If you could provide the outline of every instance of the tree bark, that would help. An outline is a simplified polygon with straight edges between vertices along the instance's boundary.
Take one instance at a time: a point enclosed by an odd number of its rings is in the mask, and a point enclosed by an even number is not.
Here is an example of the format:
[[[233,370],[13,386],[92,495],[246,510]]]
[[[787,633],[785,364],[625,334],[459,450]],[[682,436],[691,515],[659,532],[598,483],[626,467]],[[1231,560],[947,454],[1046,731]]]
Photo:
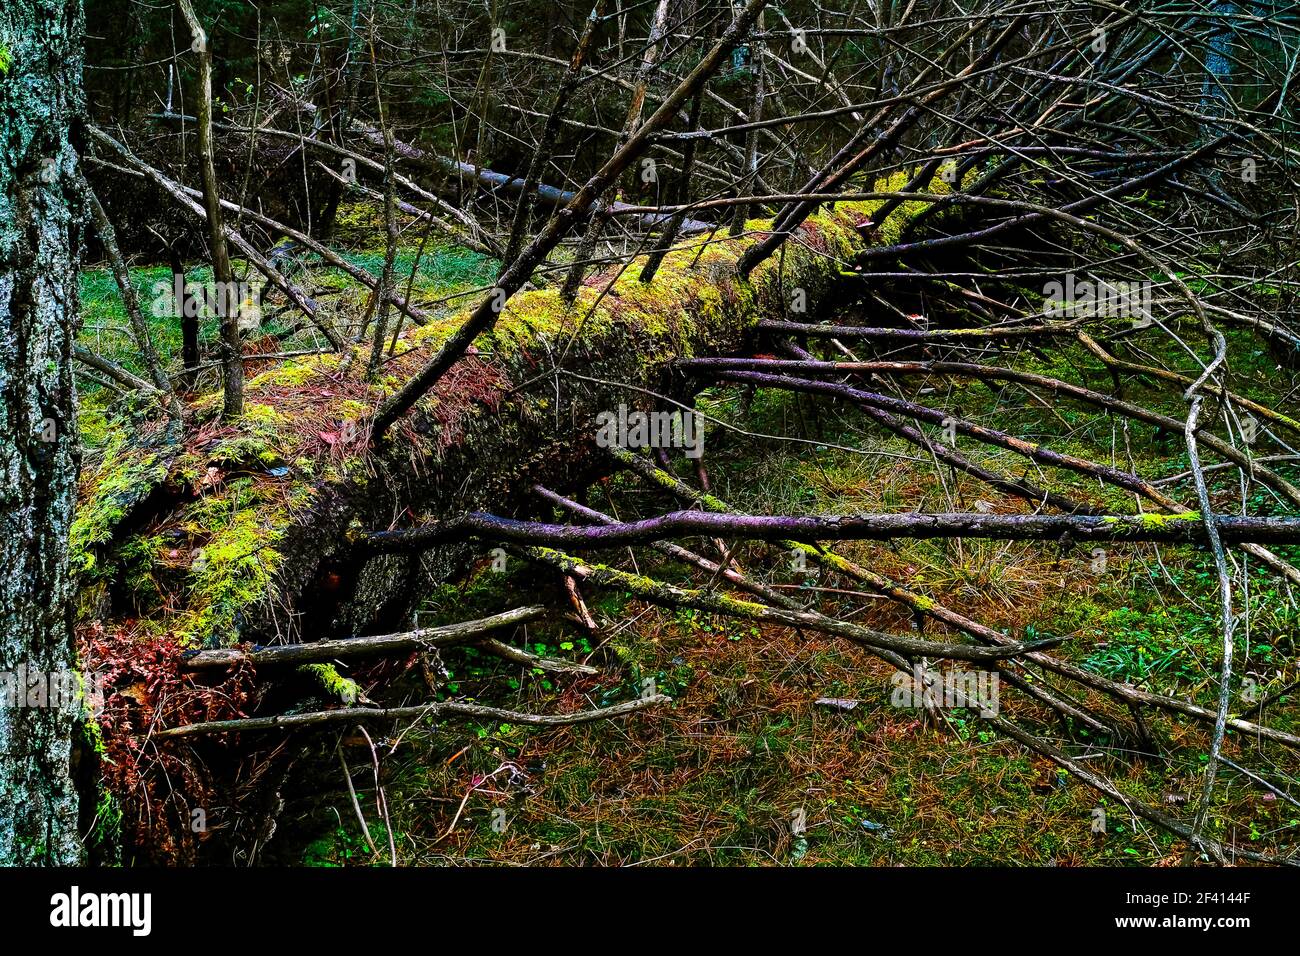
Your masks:
[[[6,0],[0,15],[8,66],[0,76],[0,659],[0,673],[66,677],[73,671],[72,594],[68,569],[68,536],[75,496],[78,463],[76,411],[72,359],[79,308],[77,276],[85,218],[72,131],[83,125],[82,62],[83,17],[80,0]],[[53,706],[0,701],[0,865],[75,864],[83,859],[78,823],[79,800],[73,777],[75,727],[80,704]]]

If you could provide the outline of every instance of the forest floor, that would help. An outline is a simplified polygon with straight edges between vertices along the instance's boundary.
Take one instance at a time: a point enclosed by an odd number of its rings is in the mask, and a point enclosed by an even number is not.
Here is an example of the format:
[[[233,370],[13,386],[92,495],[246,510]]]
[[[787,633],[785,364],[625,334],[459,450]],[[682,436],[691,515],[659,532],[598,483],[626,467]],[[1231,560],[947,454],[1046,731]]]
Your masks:
[[[358,733],[343,740],[373,850],[359,824],[341,772],[291,796],[280,839],[267,848],[269,862],[331,866],[400,864],[803,865],[1168,865],[1181,861],[1181,846],[1043,760],[989,731],[973,711],[946,711],[937,718],[891,704],[890,668],[831,638],[689,612],[670,613],[610,591],[585,595],[598,628],[588,635],[566,625],[531,627],[519,639],[541,654],[600,665],[602,677],[555,677],[464,649],[445,651],[446,694],[523,710],[553,712],[626,700],[650,677],[673,704],[623,720],[551,730],[492,723],[413,727],[385,755],[379,772],[387,814],[381,814],[369,747]],[[1069,638],[1057,652],[1101,674],[1213,705],[1219,655],[1212,564],[1191,547],[1114,546],[1099,561],[1089,548],[966,540],[847,544],[837,550],[860,564],[898,578],[946,605],[1009,633]],[[701,396],[711,415],[755,433],[798,436],[812,443],[763,440],[709,427],[707,464],[715,493],[741,510],[770,513],[879,511],[1018,510],[1007,500],[916,455],[914,447],[863,428],[849,409],[761,392],[747,409],[737,388],[717,388]],[[973,420],[1163,479],[1187,468],[1182,440],[1008,388],[936,379],[907,386],[941,390]],[[1129,793],[1179,816],[1197,799],[1208,752],[1208,735],[1153,719],[1149,727],[1170,758],[1161,764],[1104,743],[1077,751]],[[884,630],[909,630],[910,615],[840,579],[803,573],[779,550],[753,545],[736,553],[738,565],[832,613]],[[1252,574],[1250,626],[1239,629],[1238,671],[1276,687],[1294,682],[1298,611],[1263,571]],[[532,601],[563,602],[560,582],[513,561],[504,575],[480,566],[430,596],[418,624],[448,623]],[[1211,818],[1250,821],[1212,834],[1227,845],[1268,851],[1295,839],[1300,811],[1225,767]],[[91,269],[83,277],[84,345],[131,365],[126,323],[109,273]],[[468,292],[493,278],[490,260],[433,246],[419,255],[415,299],[426,303]],[[1292,415],[1300,403],[1275,393],[1281,370],[1244,334],[1231,348],[1259,365],[1234,368],[1237,389]],[[1095,359],[1066,350],[1047,365],[1029,352],[1007,355],[1005,364],[1082,383],[1107,381]],[[615,515],[667,508],[627,480],[613,477],[593,492],[588,504]],[[81,423],[89,457],[109,429],[102,390],[90,388],[82,396]],[[1067,476],[1054,487],[1130,512],[1132,499]],[[341,272],[314,270],[319,295],[360,296]],[[1297,733],[1300,719],[1294,695],[1269,709],[1270,724]],[[157,344],[174,365],[180,342],[174,318],[156,319]],[[1300,789],[1300,766],[1291,753],[1267,776],[1282,789]],[[677,584],[691,579],[685,568],[637,556],[641,570]],[[1174,393],[1132,384],[1131,397],[1175,414]],[[1004,696],[1006,715],[1052,726],[1045,714]],[[171,281],[167,269],[140,269],[135,275],[149,304],[154,283]],[[356,260],[378,274],[383,256],[359,244]],[[1231,735],[1224,753],[1232,759],[1255,744]],[[418,252],[404,249],[397,265],[404,284]],[[274,345],[285,350],[311,347],[309,332]],[[1003,455],[971,450],[977,460],[1017,468]],[[1225,481],[1215,488],[1225,503],[1239,491]],[[1186,498],[1191,488],[1175,481],[1166,490]],[[626,551],[599,559],[629,563]],[[1251,758],[1258,767],[1276,750]]]

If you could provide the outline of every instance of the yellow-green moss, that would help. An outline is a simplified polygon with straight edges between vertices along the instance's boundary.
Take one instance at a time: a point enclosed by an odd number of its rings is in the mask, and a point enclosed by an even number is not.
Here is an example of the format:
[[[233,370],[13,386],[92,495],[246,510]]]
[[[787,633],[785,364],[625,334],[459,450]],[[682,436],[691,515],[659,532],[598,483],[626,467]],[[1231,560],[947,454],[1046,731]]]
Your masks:
[[[335,665],[327,663],[314,663],[300,666],[299,671],[314,678],[326,692],[348,706],[355,704],[360,694],[360,688],[355,681],[340,674]]]
[[[106,449],[102,462],[86,480],[73,527],[70,548],[73,567],[87,585],[100,578],[114,577],[140,609],[155,608],[161,612],[142,615],[142,626],[154,633],[172,633],[184,644],[224,645],[239,640],[248,609],[272,598],[283,559],[279,545],[298,512],[309,505],[316,492],[306,481],[280,482],[241,474],[247,467],[278,463],[291,444],[290,420],[270,405],[250,400],[240,421],[216,444],[161,450],[129,445],[121,435]],[[168,524],[115,541],[115,531],[123,518],[161,482],[169,478],[183,501]],[[178,588],[185,594],[185,601],[174,601]],[[183,609],[173,614],[165,610],[179,603]],[[313,466],[310,458],[299,462],[299,466]],[[185,489],[198,497],[187,501]]]
[[[97,549],[111,541],[115,527],[168,473],[169,458],[157,449],[127,444],[126,429],[117,428],[110,432],[110,439],[99,464],[84,481],[79,503],[71,526],[69,548],[71,568],[74,574],[93,576],[99,574]]]
[[[1136,522],[1139,527],[1146,529],[1158,529],[1167,527],[1171,522],[1192,521],[1199,521],[1201,516],[1199,511],[1187,511],[1171,514],[1165,514],[1149,512],[1134,516],[1108,516],[1103,518],[1103,522],[1109,524],[1118,524],[1122,522]]]
[[[273,595],[276,578],[284,559],[279,547],[298,510],[308,505],[315,492],[301,485],[289,488],[242,479],[232,482],[223,491],[205,495],[183,509],[181,527],[195,544],[186,581],[189,598],[185,609],[171,627],[182,644],[224,645],[240,640],[245,609],[262,604]]]
[[[265,514],[252,507],[221,514],[228,503],[224,499],[208,499],[215,504],[196,508],[188,529],[194,535],[211,535],[196,552],[189,573],[190,605],[176,632],[183,643],[211,642],[224,643],[238,638],[240,614],[245,607],[257,605],[269,597],[281,557],[275,547],[282,535],[282,528],[272,523],[276,513]]]
[[[288,418],[269,405],[248,401],[245,405],[244,413],[236,425],[238,431],[199,454],[191,455],[185,463],[187,477],[201,476],[209,460],[220,460],[249,464],[271,465],[281,461],[284,453],[285,435],[290,424]]]
[[[638,343],[645,355],[689,354],[691,342],[701,330],[750,323],[766,315],[787,313],[790,289],[802,288],[811,302],[839,279],[843,265],[867,244],[859,230],[883,204],[882,200],[829,203],[804,221],[802,242],[788,244],[779,256],[771,256],[752,271],[747,282],[737,279],[734,268],[741,255],[772,227],[771,219],[751,219],[742,235],[732,238],[719,232],[684,239],[665,255],[652,284],[639,281],[644,255],[609,281],[580,287],[574,304],[567,304],[556,287],[525,291],[510,298],[493,329],[475,342],[480,350],[507,357],[523,350],[539,349],[575,337],[577,344],[606,338],[617,332]],[[401,349],[440,347],[467,318],[466,310],[410,330]],[[895,241],[905,224],[930,205],[927,200],[906,201],[877,228],[876,241]],[[912,175],[902,171],[875,183],[875,191],[898,191]],[[949,186],[936,180],[934,192],[947,192]]]
[[[299,357],[261,372],[246,383],[246,392],[253,393],[267,388],[280,387],[292,387],[304,384],[324,373],[337,368],[339,357],[328,353],[318,356]]]

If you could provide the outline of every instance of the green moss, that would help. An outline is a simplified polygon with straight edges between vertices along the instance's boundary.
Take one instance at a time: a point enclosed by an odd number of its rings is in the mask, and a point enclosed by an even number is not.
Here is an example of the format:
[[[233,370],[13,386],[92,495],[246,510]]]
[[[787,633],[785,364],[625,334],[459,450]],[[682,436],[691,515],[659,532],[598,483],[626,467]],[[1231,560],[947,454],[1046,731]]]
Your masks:
[[[735,289],[732,303],[718,278],[734,271],[734,264],[746,243],[740,242],[708,247],[703,254],[689,242],[668,253],[653,283],[640,283],[638,263],[601,287],[581,286],[573,305],[566,303],[556,287],[518,293],[509,300],[492,331],[477,339],[476,347],[505,357],[575,338],[579,345],[618,334],[643,344],[647,353],[663,352],[671,347],[684,348],[698,326],[719,322],[726,315],[739,318],[746,311],[741,307],[751,294]],[[407,340],[411,347],[437,348],[465,321],[466,313],[432,321],[408,334]]]
[[[360,420],[369,415],[372,410],[372,406],[362,402],[350,399],[346,399],[338,404],[339,417],[345,420]]]
[[[70,530],[69,554],[72,573],[94,577],[101,572],[99,550],[111,541],[114,530],[121,520],[167,476],[171,459],[161,451],[144,446],[128,445],[124,427],[113,431],[100,463],[84,481],[79,503]]]
[[[790,289],[801,288],[812,303],[839,279],[842,268],[866,243],[860,231],[883,200],[832,203],[811,215],[801,227],[802,241],[786,245],[781,256],[773,256],[756,266],[745,283],[736,276],[735,265],[742,254],[772,228],[770,219],[750,220],[743,235],[731,239],[718,233],[684,239],[665,255],[652,284],[639,281],[644,256],[616,274],[581,287],[573,304],[566,303],[556,287],[532,290],[511,296],[493,329],[476,340],[476,348],[508,360],[522,352],[572,342],[579,347],[618,336],[649,361],[662,354],[690,355],[690,343],[713,329],[742,327],[765,316],[788,314]],[[433,320],[407,333],[401,349],[440,347],[469,315],[467,311]],[[889,218],[876,242],[894,236],[930,203],[919,200],[903,203]],[[908,181],[909,173],[901,172],[876,184],[877,191],[896,190]],[[946,185],[938,182],[935,191],[946,191]]]
[[[314,498],[315,458],[293,456],[304,479],[291,482],[268,480],[262,473],[294,453],[297,438],[290,418],[268,403],[247,401],[244,414],[233,428],[221,428],[218,442],[163,449],[127,444],[124,430],[114,432],[98,466],[85,479],[71,535],[71,563],[89,597],[97,594],[89,588],[112,581],[142,610],[141,627],[154,634],[172,634],[185,645],[223,646],[240,640],[247,621],[262,619],[251,609],[263,607],[274,596],[283,559],[280,548],[285,533]],[[146,532],[122,536],[119,527],[128,514],[165,480],[178,499],[163,524],[152,523]]]
[[[1199,521],[1201,516],[1199,511],[1187,511],[1173,514],[1165,514],[1149,512],[1134,516],[1108,516],[1102,519],[1104,523],[1111,524],[1130,523],[1135,522],[1143,529],[1158,529],[1167,527],[1171,522],[1190,521]]]
[[[109,416],[106,407],[80,401],[78,411],[78,425],[80,441],[86,449],[99,449],[108,443],[112,434]]]
[[[360,692],[359,687],[354,680],[344,677],[339,673],[335,665],[327,663],[305,664],[298,668],[299,672],[312,677],[332,696],[348,706],[355,704]]]
[[[297,358],[267,370],[246,382],[246,390],[251,393],[274,387],[295,387],[305,384],[320,375],[337,367],[339,359],[334,354]]]
[[[101,788],[95,814],[95,827],[92,842],[112,848],[118,841],[122,822],[122,810],[113,794],[106,788]]]
[[[159,557],[166,545],[161,535],[141,535],[132,535],[118,549],[117,556],[122,567],[127,586],[135,593],[141,593],[157,587],[154,577],[154,572],[159,562]]]
[[[334,222],[335,234],[350,239],[354,234],[367,235],[383,230],[384,226],[382,215],[374,203],[367,201],[344,201],[339,203]]]
[[[173,630],[182,644],[219,646],[239,641],[246,616],[245,609],[264,604],[275,592],[276,578],[284,559],[279,547],[297,509],[306,506],[315,492],[299,485],[287,490],[277,485],[242,479],[229,483],[224,493],[206,495],[184,509],[182,527],[196,544],[187,577],[189,599],[186,609],[173,624]]]
[[[282,460],[286,433],[290,424],[289,419],[268,405],[250,401],[246,403],[244,413],[237,425],[239,430],[198,455],[192,455],[184,464],[189,475],[201,476],[210,461],[222,461],[244,465],[253,464],[272,465]]]

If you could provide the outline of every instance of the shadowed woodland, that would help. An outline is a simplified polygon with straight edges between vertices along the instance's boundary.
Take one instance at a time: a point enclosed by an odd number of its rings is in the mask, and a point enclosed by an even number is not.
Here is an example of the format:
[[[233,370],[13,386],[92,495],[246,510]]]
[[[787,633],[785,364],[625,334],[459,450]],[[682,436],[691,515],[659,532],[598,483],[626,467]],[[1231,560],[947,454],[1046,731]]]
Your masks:
[[[402,0],[84,0],[8,0],[0,19],[0,317],[4,318],[5,577],[0,586],[0,671],[78,669],[95,687],[83,709],[0,708],[0,861],[118,864],[1199,865],[1294,864],[1300,835],[1300,143],[1297,126],[1300,13],[1291,2],[816,0]]]

